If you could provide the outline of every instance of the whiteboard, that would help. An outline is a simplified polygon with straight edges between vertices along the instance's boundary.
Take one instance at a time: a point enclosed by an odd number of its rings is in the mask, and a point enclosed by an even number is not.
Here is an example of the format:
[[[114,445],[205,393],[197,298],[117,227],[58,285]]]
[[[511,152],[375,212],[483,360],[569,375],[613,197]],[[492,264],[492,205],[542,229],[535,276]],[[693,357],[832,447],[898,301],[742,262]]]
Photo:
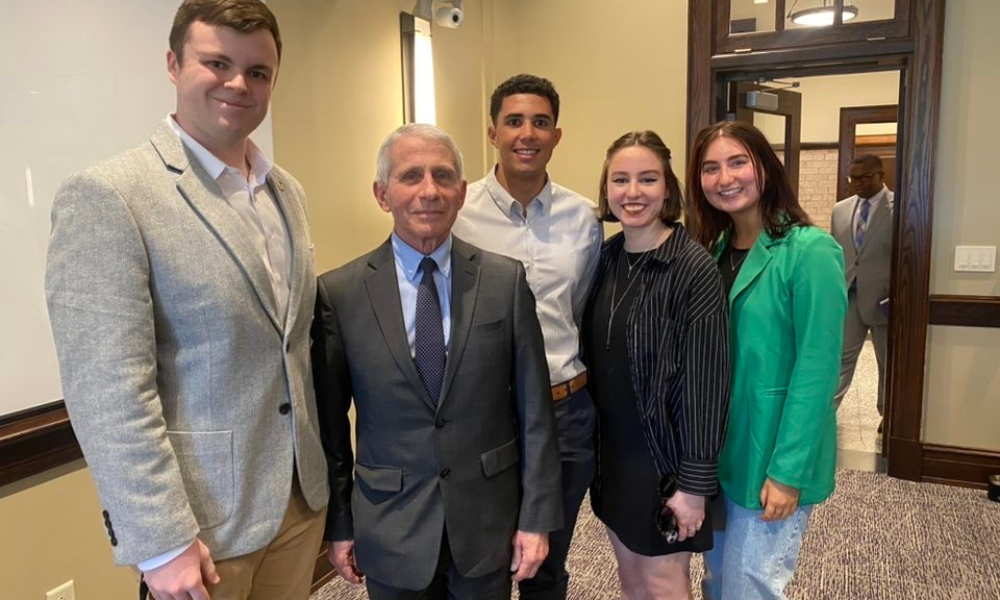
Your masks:
[[[57,361],[45,303],[44,277],[50,213],[54,192],[69,174],[143,142],[174,107],[175,93],[165,70],[170,26],[179,0],[12,0],[3,2],[5,25],[0,45],[0,199],[0,416],[62,399]],[[255,142],[268,155],[273,156],[270,117],[254,135]]]

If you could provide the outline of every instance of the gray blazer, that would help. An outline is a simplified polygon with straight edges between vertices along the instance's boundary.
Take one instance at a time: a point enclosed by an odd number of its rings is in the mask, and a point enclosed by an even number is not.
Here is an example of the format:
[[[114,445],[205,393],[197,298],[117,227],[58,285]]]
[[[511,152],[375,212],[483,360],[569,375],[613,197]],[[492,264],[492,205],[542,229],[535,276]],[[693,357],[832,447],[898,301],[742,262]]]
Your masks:
[[[854,244],[853,217],[859,198],[856,194],[840,201],[834,205],[831,220],[831,233],[844,250],[846,283],[849,287],[856,281],[858,307],[863,321],[869,325],[886,325],[888,320],[878,303],[889,296],[891,269],[894,193],[886,188],[883,198],[869,217],[869,224],[861,247],[856,249]]]
[[[147,143],[70,177],[57,192],[53,208],[46,282],[48,305],[60,366],[66,406],[98,490],[116,563],[133,565],[200,537],[217,560],[256,551],[272,540],[286,513],[295,464],[304,496],[312,509],[322,509],[329,497],[311,377],[309,334],[315,295],[314,267],[302,189],[287,173],[275,167],[268,181],[286,220],[292,243],[292,276],[287,320],[278,315],[269,277],[237,213],[231,209],[215,182],[184,148],[177,135],[163,123]]]
[[[355,539],[355,557],[360,570],[379,582],[399,588],[421,589],[431,584],[445,526],[457,570],[471,578],[509,567],[514,530],[546,532],[562,527],[560,468],[547,366],[533,299],[520,262],[480,250],[454,237],[452,251],[452,326],[441,400],[437,405],[427,394],[412,359],[404,325],[393,252],[388,241],[374,251],[320,277],[314,347],[318,395],[331,478],[331,502],[326,539]],[[356,409],[357,460],[352,456],[348,410],[353,399]]]

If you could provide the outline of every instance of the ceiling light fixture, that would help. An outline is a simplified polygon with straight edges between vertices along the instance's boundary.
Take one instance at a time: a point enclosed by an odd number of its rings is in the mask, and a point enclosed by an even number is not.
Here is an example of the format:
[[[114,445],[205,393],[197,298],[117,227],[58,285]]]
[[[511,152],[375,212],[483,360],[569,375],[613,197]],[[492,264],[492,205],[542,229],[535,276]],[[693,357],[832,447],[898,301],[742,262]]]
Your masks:
[[[798,0],[795,1],[787,17],[794,23],[798,25],[813,27],[831,26],[834,22],[835,10],[833,6],[829,6],[827,0],[823,0],[823,6],[794,11],[795,5],[798,4]],[[842,22],[847,22],[857,17],[859,11],[857,7],[852,5],[849,6],[845,5],[842,10]]]

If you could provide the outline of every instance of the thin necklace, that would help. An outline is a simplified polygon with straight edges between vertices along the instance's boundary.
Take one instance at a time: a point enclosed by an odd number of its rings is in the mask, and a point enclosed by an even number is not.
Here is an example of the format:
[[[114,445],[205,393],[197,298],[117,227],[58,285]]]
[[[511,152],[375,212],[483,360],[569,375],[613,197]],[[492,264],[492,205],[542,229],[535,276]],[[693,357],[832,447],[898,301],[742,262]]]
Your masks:
[[[607,330],[606,349],[610,350],[611,344],[611,334],[613,318],[623,302],[633,284],[639,277],[628,280],[628,273],[626,277],[628,283],[623,293],[622,297],[615,301],[617,286],[617,281],[622,261],[621,256],[626,254],[626,263],[628,263],[627,253],[623,247],[618,259],[616,266],[616,273],[614,278],[610,306],[610,312],[607,325]],[[644,251],[633,267],[638,270],[645,261],[652,249]],[[633,265],[629,264],[630,272]]]
[[[648,250],[640,254],[635,263],[632,263],[629,257],[629,253],[623,249],[623,254],[624,254],[627,267],[627,272],[626,277],[627,281],[631,276],[633,269],[639,265],[643,260],[645,256],[649,251]]]
[[[732,273],[733,271],[734,273],[746,258],[749,253],[749,249],[745,250],[743,254],[739,259],[734,262],[733,255],[735,254],[736,248],[731,246],[729,254],[729,261]]]

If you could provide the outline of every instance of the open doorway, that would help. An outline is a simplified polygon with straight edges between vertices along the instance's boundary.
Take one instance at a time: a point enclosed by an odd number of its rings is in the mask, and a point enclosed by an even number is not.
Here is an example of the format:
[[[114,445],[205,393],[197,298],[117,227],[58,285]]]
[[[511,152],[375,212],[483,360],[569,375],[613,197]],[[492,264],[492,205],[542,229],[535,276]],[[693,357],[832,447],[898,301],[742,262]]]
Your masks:
[[[888,305],[894,219],[892,198],[895,187],[899,143],[897,102],[900,95],[900,70],[801,76],[786,71],[779,79],[743,72],[724,79],[726,108],[723,118],[750,122],[763,132],[781,158],[801,204],[816,225],[831,232],[844,249],[850,285],[849,297],[855,318],[845,330],[841,384],[838,393],[838,463],[843,467],[884,472],[884,396],[888,373]],[[883,201],[869,216],[866,208],[867,235],[856,240],[854,230],[866,194]],[[878,157],[879,168],[851,169],[852,162],[862,156]],[[873,185],[859,186],[859,180]],[[881,300],[880,312],[873,312]]]

